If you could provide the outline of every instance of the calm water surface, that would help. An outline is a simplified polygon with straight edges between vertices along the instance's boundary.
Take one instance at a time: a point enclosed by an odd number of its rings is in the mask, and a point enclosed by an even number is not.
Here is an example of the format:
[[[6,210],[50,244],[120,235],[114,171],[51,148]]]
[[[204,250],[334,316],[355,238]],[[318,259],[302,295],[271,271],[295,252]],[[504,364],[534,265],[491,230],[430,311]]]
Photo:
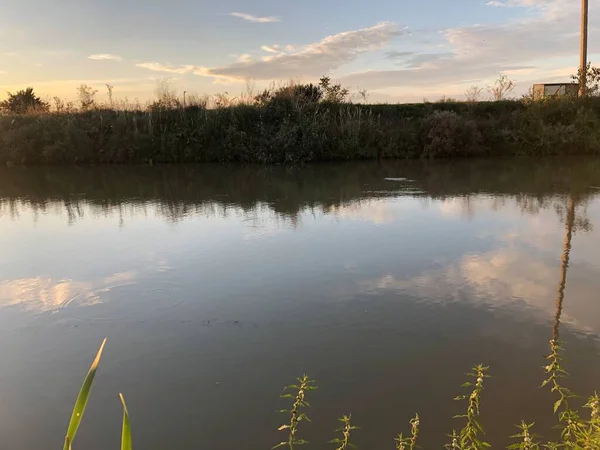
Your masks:
[[[285,406],[278,398],[282,387],[306,371],[320,387],[311,395],[313,423],[301,428],[315,448],[325,448],[340,415],[351,412],[357,426],[356,443],[364,449],[393,448],[392,439],[417,411],[421,417],[423,447],[440,448],[460,406],[452,401],[470,366],[481,362],[492,367],[482,403],[482,420],[495,447],[505,445],[519,420],[536,421],[540,434],[550,434],[552,396],[539,388],[548,341],[558,329],[568,351],[572,387],[585,395],[600,387],[600,159],[560,160],[327,165],[294,169],[204,167],[2,168],[0,174],[0,441],[14,450],[59,447],[82,379],[103,336],[109,337],[90,403],[76,441],[77,447],[92,450],[119,448],[121,411],[117,393],[124,392],[131,413],[135,447],[146,450],[183,449],[269,449],[281,439],[276,429],[283,419],[274,411]],[[556,300],[567,228],[573,230],[562,310]]]

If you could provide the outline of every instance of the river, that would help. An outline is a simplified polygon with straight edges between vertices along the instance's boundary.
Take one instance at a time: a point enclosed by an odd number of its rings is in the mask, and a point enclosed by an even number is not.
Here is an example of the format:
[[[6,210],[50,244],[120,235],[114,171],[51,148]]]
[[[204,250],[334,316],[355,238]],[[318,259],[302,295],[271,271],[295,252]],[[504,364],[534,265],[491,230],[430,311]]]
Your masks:
[[[559,332],[567,352],[570,387],[585,396],[600,388],[600,158],[573,159],[358,163],[299,167],[154,166],[0,168],[0,442],[14,450],[61,447],[75,397],[102,338],[108,339],[86,413],[73,447],[88,450],[119,448],[122,392],[128,402],[135,448],[147,450],[206,448],[213,450],[243,448],[268,450],[285,436],[276,428],[287,419],[275,411],[289,405],[279,397],[283,387],[306,372],[320,388],[309,393],[311,423],[301,422],[299,435],[312,443],[305,448],[332,448],[336,418],[349,412],[358,427],[352,438],[361,449],[392,449],[395,435],[409,430],[408,420],[419,412],[421,425],[420,444],[425,448],[439,448],[461,421],[452,418],[463,406],[453,399],[471,366],[480,363],[490,366],[481,405],[481,420],[494,447],[506,445],[521,419],[535,423],[539,434],[551,436],[553,396],[541,384],[549,340]]]

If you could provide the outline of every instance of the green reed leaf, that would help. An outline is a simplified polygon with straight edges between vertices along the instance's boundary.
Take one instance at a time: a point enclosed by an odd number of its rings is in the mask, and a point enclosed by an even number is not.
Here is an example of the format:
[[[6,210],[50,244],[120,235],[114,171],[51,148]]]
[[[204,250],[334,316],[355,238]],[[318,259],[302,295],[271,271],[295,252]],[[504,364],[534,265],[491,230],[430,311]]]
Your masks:
[[[74,439],[80,424],[90,395],[92,385],[100,360],[106,341],[106,337],[102,343],[93,362],[86,376],[76,401],[68,427],[63,450],[70,450],[70,448]]]
[[[131,430],[129,416],[126,404],[123,396],[121,393],[119,394],[123,407],[123,420],[122,431],[121,450],[132,450],[132,443]]]

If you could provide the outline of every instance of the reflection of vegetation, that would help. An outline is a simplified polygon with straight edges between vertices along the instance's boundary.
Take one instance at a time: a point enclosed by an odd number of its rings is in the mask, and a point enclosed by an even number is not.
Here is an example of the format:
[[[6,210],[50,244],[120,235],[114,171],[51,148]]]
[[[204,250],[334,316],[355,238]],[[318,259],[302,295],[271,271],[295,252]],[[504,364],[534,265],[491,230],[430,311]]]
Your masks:
[[[559,336],[559,332],[560,318],[562,313],[564,296],[566,285],[567,272],[569,264],[572,236],[575,223],[575,216],[576,204],[572,196],[570,196],[568,201],[565,231],[565,236],[561,261],[560,277],[556,302],[556,307],[555,322],[553,330],[553,342],[558,342]]]
[[[585,405],[590,411],[589,418],[582,415],[570,402],[575,395],[562,383],[568,375],[563,366],[563,359],[558,341],[554,339],[550,341],[550,354],[547,358],[549,364],[544,368],[546,376],[542,386],[548,385],[557,398],[554,404],[554,414],[558,413],[559,425],[561,432],[559,441],[538,442],[538,438],[532,432],[533,425],[523,421],[518,426],[520,433],[510,436],[516,441],[508,449],[521,450],[547,449],[552,450],[563,448],[590,450],[600,448],[600,399],[597,394],[591,396]],[[468,374],[469,380],[461,386],[468,391],[454,399],[467,402],[465,412],[454,417],[462,421],[462,428],[449,434],[450,441],[444,448],[451,450],[483,450],[492,446],[483,440],[484,428],[480,420],[481,412],[480,408],[484,386],[484,381],[488,376],[488,367],[479,364]],[[289,420],[277,429],[286,434],[286,438],[273,448],[286,447],[290,450],[309,442],[299,437],[299,423],[310,421],[305,411],[310,405],[306,399],[308,393],[317,389],[313,381],[305,374],[297,383],[286,387],[281,397],[292,401],[291,408],[279,411],[289,416]],[[86,377],[76,402],[68,429],[63,450],[71,450],[72,444],[86,408],[95,375],[106,340],[102,344]],[[351,421],[351,415],[344,415],[340,420],[342,427],[336,430],[341,434],[330,442],[337,445],[337,450],[348,450],[355,447],[350,440],[352,430],[358,429]],[[410,421],[411,431],[407,438],[400,434],[395,440],[397,450],[415,450],[420,429],[420,420],[418,415]],[[131,431],[128,411],[122,396],[123,410],[122,450],[131,450]]]
[[[130,166],[73,168],[57,167],[7,168],[0,170],[0,203],[9,213],[18,214],[18,205],[25,202],[38,212],[63,204],[72,222],[85,213],[83,206],[88,206],[98,213],[123,215],[126,206],[133,206],[142,210],[150,205],[157,207],[160,214],[171,220],[178,220],[192,213],[225,214],[232,206],[249,212],[261,205],[286,218],[295,220],[300,212],[317,208],[329,214],[339,207],[376,198],[406,195],[437,199],[462,197],[468,202],[472,195],[491,194],[499,207],[506,200],[516,201],[524,212],[533,214],[556,203],[558,194],[573,193],[581,206],[595,191],[593,186],[600,186],[600,159],[585,159],[551,160],[490,161],[351,163],[334,165],[320,165],[297,168],[238,166],[180,166],[140,167]],[[412,181],[390,181],[385,178],[407,178]]]

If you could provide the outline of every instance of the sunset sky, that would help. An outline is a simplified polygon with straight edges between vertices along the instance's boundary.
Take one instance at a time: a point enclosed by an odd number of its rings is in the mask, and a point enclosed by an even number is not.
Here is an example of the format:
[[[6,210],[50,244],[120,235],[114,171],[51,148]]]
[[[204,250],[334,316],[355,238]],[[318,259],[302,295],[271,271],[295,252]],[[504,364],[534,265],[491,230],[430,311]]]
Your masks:
[[[256,89],[287,80],[316,81],[325,73],[353,90],[367,89],[370,101],[387,102],[433,100],[445,95],[460,98],[470,85],[487,86],[502,72],[517,81],[517,94],[525,93],[533,82],[567,81],[578,65],[580,0],[370,0],[224,0],[210,2],[206,0],[2,0],[0,19],[0,93],[31,86],[43,97],[75,98],[77,85],[85,83],[105,92],[105,84],[114,85],[115,97],[147,101],[153,97],[157,81],[168,77],[176,90],[212,94],[227,91],[232,97],[247,89],[248,83]],[[599,31],[595,24],[596,10],[600,16],[600,0],[590,0],[590,61],[597,61]]]

